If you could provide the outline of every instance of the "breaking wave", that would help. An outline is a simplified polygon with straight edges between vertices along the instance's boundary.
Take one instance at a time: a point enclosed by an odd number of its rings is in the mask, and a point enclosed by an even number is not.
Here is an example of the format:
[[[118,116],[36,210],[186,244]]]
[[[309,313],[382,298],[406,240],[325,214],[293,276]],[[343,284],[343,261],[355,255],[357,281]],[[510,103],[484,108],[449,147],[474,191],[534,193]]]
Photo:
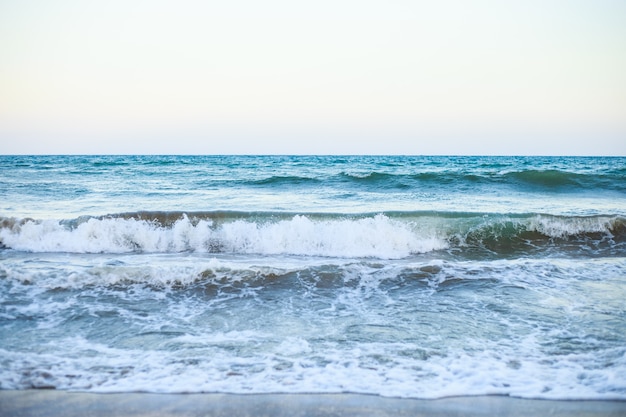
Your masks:
[[[500,254],[518,253],[548,246],[555,248],[592,248],[621,251],[626,244],[626,219],[620,216],[567,217],[537,214],[521,215],[504,215],[461,213],[413,213],[401,212],[345,216],[341,214],[313,214],[221,212],[136,212],[97,217],[85,216],[70,220],[0,219],[0,242],[5,249],[30,252],[111,253],[142,252],[154,253],[185,252],[227,253],[394,259],[440,250],[468,250],[482,248]]]

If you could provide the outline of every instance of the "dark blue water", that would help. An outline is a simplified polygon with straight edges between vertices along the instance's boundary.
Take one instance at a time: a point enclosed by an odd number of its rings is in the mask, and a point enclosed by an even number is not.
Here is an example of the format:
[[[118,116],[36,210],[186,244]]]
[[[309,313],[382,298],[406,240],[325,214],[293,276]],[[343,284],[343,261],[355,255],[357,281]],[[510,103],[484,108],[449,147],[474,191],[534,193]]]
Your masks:
[[[353,392],[423,398],[457,395],[500,394],[538,398],[626,398],[626,158],[531,157],[193,156],[1,156],[0,161],[0,383],[0,389],[51,388],[73,390],[187,392]]]

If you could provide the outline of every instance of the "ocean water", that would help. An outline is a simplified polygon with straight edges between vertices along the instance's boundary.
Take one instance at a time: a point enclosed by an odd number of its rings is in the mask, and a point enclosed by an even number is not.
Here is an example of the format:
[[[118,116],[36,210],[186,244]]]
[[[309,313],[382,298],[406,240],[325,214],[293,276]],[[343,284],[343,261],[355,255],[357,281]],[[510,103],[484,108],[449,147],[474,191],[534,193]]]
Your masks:
[[[0,156],[0,389],[44,388],[95,392],[362,393],[415,398],[494,394],[551,399],[626,399],[626,158],[529,157],[279,156]]]

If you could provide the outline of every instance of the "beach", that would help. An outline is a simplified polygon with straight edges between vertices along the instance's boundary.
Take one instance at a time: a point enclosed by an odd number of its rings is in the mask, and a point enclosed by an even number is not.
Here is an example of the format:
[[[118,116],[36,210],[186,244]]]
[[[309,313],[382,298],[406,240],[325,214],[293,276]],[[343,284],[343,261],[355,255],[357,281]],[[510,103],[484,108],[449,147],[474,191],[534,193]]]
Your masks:
[[[622,416],[626,414],[626,401],[560,401],[523,399],[501,396],[456,397],[433,400],[406,399],[354,394],[264,394],[260,395],[212,394],[167,394],[125,393],[103,394],[70,392],[53,390],[23,390],[19,391],[0,391],[0,416],[26,417],[30,416],[49,417],[72,416],[91,417],[119,415],[139,417],[196,416],[270,416],[274,417],[289,416],[436,416],[566,416],[570,417],[597,416]]]

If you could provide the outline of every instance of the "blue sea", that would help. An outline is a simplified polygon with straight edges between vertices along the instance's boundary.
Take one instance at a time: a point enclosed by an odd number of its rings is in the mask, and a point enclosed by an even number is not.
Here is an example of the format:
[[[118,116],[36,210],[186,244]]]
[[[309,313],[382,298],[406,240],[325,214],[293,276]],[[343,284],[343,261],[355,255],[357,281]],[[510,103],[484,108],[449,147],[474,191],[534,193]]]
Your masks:
[[[427,398],[466,395],[498,395],[551,399],[626,399],[626,157],[241,156],[0,156],[0,390],[40,388],[91,392],[362,393],[396,397]]]

